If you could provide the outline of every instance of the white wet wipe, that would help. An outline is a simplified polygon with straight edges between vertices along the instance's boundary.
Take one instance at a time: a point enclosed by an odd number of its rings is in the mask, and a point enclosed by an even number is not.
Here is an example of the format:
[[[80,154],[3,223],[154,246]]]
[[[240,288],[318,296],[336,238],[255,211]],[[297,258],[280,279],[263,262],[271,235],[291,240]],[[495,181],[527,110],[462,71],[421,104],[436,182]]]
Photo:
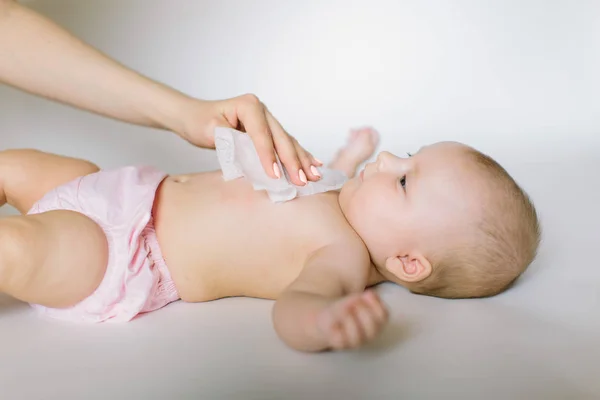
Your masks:
[[[280,179],[274,179],[268,176],[263,168],[252,140],[248,135],[231,128],[217,127],[215,131],[215,145],[218,159],[223,174],[223,178],[227,181],[244,177],[251,182],[255,190],[265,190],[272,202],[285,202],[300,196],[306,196],[333,190],[339,190],[348,179],[343,172],[326,168],[318,168],[322,176],[318,182],[309,182],[304,186],[298,186],[292,183],[287,172],[277,156],[277,164],[283,173]]]

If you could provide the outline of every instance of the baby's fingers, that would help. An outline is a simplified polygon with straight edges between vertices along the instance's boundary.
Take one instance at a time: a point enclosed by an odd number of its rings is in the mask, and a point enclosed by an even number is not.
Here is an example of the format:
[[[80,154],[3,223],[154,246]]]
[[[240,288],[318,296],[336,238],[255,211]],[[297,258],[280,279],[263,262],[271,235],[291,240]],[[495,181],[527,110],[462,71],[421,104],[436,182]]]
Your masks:
[[[321,313],[317,321],[319,328],[327,338],[330,346],[334,349],[343,349],[349,347],[350,336],[355,337],[354,331],[358,328],[352,326],[352,316],[349,310],[349,306],[356,301],[357,296],[352,296],[340,300],[330,306]]]
[[[345,338],[344,348],[354,348],[358,347],[374,337],[379,332],[381,324],[376,319],[375,315],[373,314],[363,298],[362,294],[349,298],[347,303],[344,304],[343,311],[343,330]]]
[[[363,332],[359,326],[358,319],[355,314],[355,310],[351,310],[344,318],[343,323],[343,329],[345,336],[344,348],[354,348],[358,346],[363,343],[364,339]]]
[[[387,322],[388,318],[388,313],[386,308],[377,294],[377,293],[371,290],[368,290],[363,294],[363,298],[370,311],[373,315],[376,322],[383,324]]]
[[[374,338],[378,334],[381,329],[382,325],[378,320],[376,315],[374,314],[366,303],[357,304],[355,314],[360,326],[362,337],[364,341],[368,341]]]
[[[354,294],[339,301],[329,308],[321,315],[320,322],[321,329],[327,336],[331,347],[336,350],[352,348],[356,348],[377,336],[387,319],[387,314],[376,294],[370,291]]]
[[[347,337],[344,330],[343,324],[340,322],[336,322],[329,330],[328,337],[329,335],[329,344],[331,348],[337,350],[342,349],[346,347]]]

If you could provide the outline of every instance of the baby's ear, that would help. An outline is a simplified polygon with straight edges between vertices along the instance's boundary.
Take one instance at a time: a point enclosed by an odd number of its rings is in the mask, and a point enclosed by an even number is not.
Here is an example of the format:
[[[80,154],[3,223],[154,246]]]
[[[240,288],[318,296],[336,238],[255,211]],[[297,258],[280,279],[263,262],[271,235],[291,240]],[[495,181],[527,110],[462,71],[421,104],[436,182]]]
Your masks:
[[[421,281],[428,277],[432,271],[431,263],[427,259],[427,258],[420,254],[410,254],[410,255],[391,257],[386,260],[385,267],[388,271],[394,275],[400,280],[409,283],[413,283]]]

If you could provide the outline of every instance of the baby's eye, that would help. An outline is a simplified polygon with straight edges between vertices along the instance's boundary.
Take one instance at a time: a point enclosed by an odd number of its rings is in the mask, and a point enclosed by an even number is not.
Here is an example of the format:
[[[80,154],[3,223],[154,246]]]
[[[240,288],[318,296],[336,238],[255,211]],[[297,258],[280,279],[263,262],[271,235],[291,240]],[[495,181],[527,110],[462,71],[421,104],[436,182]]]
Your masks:
[[[406,176],[402,176],[404,177],[401,177],[399,181],[400,181],[401,186],[404,188],[406,188]]]

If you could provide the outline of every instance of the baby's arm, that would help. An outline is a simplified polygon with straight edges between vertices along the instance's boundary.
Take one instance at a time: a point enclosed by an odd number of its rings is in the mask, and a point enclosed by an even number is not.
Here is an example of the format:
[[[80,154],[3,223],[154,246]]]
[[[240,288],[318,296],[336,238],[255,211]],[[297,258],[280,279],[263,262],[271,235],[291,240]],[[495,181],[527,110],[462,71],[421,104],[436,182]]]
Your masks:
[[[357,347],[372,339],[380,332],[387,320],[387,311],[375,292],[369,290],[365,292],[370,266],[370,260],[367,251],[359,251],[346,245],[329,245],[316,252],[307,262],[301,274],[280,297],[275,304],[273,312],[275,330],[284,342],[297,350],[310,352],[332,349],[341,349]]]

